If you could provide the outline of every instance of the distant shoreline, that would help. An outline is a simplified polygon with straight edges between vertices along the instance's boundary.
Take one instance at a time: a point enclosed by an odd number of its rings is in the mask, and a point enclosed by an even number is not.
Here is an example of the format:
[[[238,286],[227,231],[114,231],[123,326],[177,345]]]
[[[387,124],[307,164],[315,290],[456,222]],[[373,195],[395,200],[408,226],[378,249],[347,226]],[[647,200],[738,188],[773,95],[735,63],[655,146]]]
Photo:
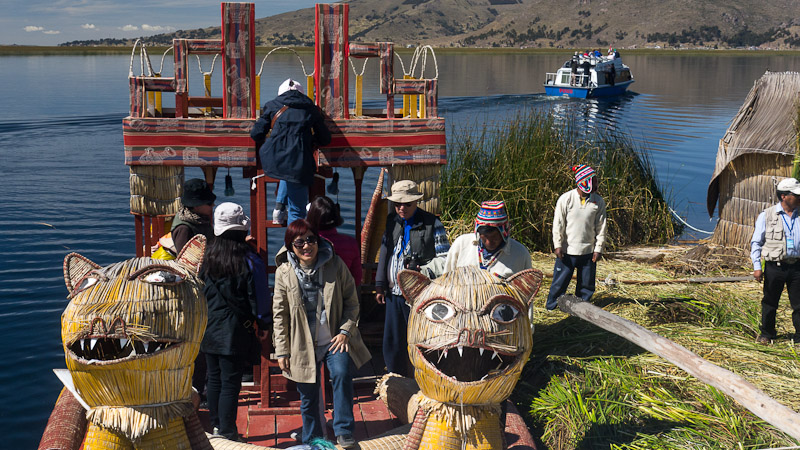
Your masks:
[[[28,56],[32,55],[41,56],[70,55],[130,55],[132,47],[128,46],[34,46],[12,45],[0,45],[0,56]],[[800,50],[722,49],[665,49],[642,48],[638,49],[619,49],[623,55],[628,54],[654,55],[667,53],[672,54],[694,55],[694,54],[706,56],[710,54],[723,55],[761,55],[765,54],[778,55],[795,55],[800,54]],[[588,49],[562,48],[502,48],[498,47],[486,48],[464,48],[444,47],[434,49],[438,53],[447,54],[470,53],[489,53],[493,54],[508,53],[560,54],[565,55]],[[147,47],[151,55],[161,55],[168,47],[154,47]],[[309,53],[313,52],[313,47],[291,47],[296,51],[302,53]],[[262,54],[276,47],[266,46],[257,48],[257,53]],[[410,53],[412,49],[396,47],[397,53]]]

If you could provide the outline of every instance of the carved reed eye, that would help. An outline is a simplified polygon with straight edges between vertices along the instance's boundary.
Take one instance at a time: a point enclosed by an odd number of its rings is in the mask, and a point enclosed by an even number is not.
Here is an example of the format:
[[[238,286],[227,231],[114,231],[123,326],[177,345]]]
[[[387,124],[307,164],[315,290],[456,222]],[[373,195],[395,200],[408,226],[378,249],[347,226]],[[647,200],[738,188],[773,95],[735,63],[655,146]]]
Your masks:
[[[183,277],[176,273],[171,271],[163,270],[158,270],[143,274],[140,278],[140,280],[147,283],[159,285],[172,285],[177,284],[183,282]]]
[[[450,305],[445,303],[439,302],[435,302],[428,306],[424,310],[425,314],[428,319],[435,322],[439,322],[444,321],[449,319],[453,316],[455,312],[454,308]]]
[[[520,311],[515,307],[509,304],[504,303],[500,303],[493,308],[491,315],[492,319],[500,323],[507,323],[511,322],[516,319]]]
[[[96,284],[99,279],[96,274],[88,274],[79,282],[77,288],[74,289],[73,295],[78,293],[84,290],[89,288],[95,284]]]

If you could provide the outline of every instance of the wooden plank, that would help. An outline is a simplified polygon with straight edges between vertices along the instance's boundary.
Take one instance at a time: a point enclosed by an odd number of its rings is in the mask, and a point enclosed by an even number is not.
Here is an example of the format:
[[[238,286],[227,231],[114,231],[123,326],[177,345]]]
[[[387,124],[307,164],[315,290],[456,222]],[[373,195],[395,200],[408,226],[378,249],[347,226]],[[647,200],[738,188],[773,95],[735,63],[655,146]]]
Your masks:
[[[302,433],[302,419],[300,415],[283,415],[275,416],[275,445],[278,446],[285,447],[289,445],[300,444],[290,437],[291,432],[295,432]]]
[[[257,118],[257,107],[255,101],[255,34],[254,3],[222,3],[221,7],[222,17],[222,25],[221,29],[222,41],[223,109],[223,118]]]
[[[620,336],[676,365],[690,374],[728,395],[757,416],[796,439],[800,440],[800,414],[781,404],[740,376],[728,370],[718,366],[704,359],[680,345],[668,339],[650,331],[635,323],[617,316],[572,295],[565,295],[558,298],[559,309],[569,314],[582,319]]]
[[[358,406],[360,410],[360,414],[368,437],[373,437],[395,428],[401,425],[399,421],[391,414],[381,400],[375,397],[363,397],[359,399]]]

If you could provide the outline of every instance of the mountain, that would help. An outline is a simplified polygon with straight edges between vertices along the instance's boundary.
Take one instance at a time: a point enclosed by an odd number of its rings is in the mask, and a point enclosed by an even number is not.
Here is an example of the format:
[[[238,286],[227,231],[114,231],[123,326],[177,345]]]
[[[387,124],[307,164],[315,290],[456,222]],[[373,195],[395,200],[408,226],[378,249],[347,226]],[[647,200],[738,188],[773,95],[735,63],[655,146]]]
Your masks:
[[[392,41],[400,45],[428,44],[438,47],[559,47],[582,48],[613,46],[626,48],[663,46],[735,48],[739,47],[800,48],[800,3],[796,0],[733,0],[723,1],[701,0],[558,0],[350,0],[350,42]],[[256,20],[257,44],[262,45],[283,45],[304,46],[313,45],[313,7],[264,18]],[[148,43],[170,45],[173,37],[219,38],[219,26],[142,38]],[[64,45],[85,45],[90,41],[75,41]]]

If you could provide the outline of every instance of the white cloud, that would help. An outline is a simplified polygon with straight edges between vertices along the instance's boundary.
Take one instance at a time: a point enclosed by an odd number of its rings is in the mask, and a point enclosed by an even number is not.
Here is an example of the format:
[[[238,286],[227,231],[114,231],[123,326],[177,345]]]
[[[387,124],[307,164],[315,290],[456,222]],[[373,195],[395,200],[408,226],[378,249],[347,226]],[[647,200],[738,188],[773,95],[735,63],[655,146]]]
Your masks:
[[[128,24],[120,28],[121,30],[126,31],[135,31],[139,29],[137,26],[130,24]]]
[[[142,24],[142,26],[141,27],[143,31],[153,31],[158,32],[165,31],[169,31],[173,30],[173,27],[169,26],[155,26],[146,24]]]
[[[43,31],[44,34],[53,35],[60,34],[61,32],[57,30],[46,30],[48,31]]]
[[[81,28],[86,29],[96,29],[96,26],[93,24],[86,23],[81,25]]]
[[[25,26],[24,29],[27,32],[43,31],[44,29],[43,27],[39,26]]]

